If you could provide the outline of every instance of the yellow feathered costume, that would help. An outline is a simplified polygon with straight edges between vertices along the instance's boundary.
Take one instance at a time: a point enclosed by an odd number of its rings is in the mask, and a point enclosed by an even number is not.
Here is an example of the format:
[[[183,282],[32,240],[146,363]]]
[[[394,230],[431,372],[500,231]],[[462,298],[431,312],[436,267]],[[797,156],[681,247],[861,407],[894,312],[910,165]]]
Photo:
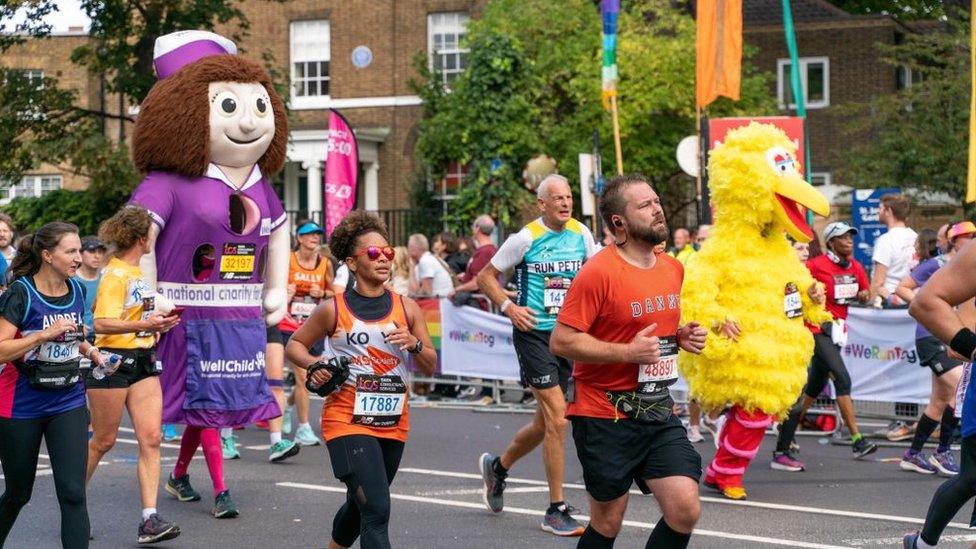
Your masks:
[[[813,339],[803,320],[818,324],[832,319],[822,305],[813,304],[807,290],[817,283],[798,259],[785,233],[805,243],[814,237],[799,204],[823,216],[830,212],[827,200],[800,177],[797,167],[795,145],[776,126],[754,123],[728,133],[726,140],[711,153],[709,161],[709,182],[714,210],[714,224],[709,237],[686,267],[681,299],[682,323],[697,321],[710,330],[704,351],[699,355],[681,352],[678,368],[689,383],[691,394],[706,410],[718,410],[731,403],[745,425],[768,424],[770,416],[783,416],[797,399],[806,380],[807,367],[813,353]],[[736,341],[719,334],[717,329],[727,321],[737,321],[741,332]],[[755,453],[747,448],[731,446],[734,455]],[[731,484],[741,488],[741,475],[730,474]]]

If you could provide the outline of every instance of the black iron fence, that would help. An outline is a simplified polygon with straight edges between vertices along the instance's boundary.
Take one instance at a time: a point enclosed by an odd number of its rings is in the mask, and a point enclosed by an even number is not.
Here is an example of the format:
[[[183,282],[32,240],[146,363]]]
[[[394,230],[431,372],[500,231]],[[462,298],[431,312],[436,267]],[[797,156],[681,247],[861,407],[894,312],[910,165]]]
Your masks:
[[[442,220],[442,209],[395,209],[393,210],[379,210],[375,212],[386,224],[389,232],[391,245],[396,246],[406,246],[409,234],[421,233],[430,237],[446,229]],[[287,212],[291,232],[295,229],[297,222],[303,219],[311,219],[317,223],[323,224],[322,211],[309,212],[298,210],[291,210]]]

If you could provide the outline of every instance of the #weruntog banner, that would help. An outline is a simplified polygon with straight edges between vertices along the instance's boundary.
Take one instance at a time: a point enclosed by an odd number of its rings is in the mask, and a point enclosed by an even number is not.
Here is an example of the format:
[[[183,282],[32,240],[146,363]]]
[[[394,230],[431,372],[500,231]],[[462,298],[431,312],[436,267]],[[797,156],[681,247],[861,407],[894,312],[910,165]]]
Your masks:
[[[449,299],[440,300],[441,370],[443,374],[486,379],[519,380],[519,368],[512,338],[512,323],[507,317],[489,313],[473,307],[453,305]]]
[[[928,401],[931,386],[929,369],[920,367],[915,342],[915,332],[916,324],[905,309],[880,310],[851,307],[849,311],[848,324],[848,341],[841,354],[852,378],[852,397],[856,400],[891,402],[924,403]]]
[[[337,111],[330,109],[329,114],[328,138],[324,185],[325,227],[326,237],[330,236],[333,229],[354,206],[357,192],[358,166],[358,147],[353,131],[347,122]]]

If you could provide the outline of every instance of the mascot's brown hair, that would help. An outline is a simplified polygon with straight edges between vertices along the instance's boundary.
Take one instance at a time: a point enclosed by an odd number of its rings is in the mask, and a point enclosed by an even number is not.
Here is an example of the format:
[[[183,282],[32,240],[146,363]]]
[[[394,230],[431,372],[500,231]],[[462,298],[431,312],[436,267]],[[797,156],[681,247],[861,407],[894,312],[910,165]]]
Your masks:
[[[265,88],[271,101],[275,122],[275,134],[267,150],[257,163],[263,175],[270,176],[280,171],[286,158],[287,136],[287,124],[284,102],[275,91],[269,78],[263,68],[255,62],[233,55],[217,55],[203,58],[184,67],[170,76],[157,82],[142,103],[133,134],[133,154],[136,167],[144,173],[155,170],[177,173],[189,177],[201,177],[207,172],[210,156],[209,114],[209,84],[213,82],[258,82]]]

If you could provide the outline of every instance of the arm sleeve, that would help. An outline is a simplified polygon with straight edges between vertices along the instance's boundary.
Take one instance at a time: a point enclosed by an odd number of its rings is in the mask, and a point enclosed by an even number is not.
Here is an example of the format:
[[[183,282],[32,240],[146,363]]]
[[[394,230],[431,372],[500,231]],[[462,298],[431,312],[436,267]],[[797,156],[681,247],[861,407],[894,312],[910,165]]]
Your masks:
[[[517,233],[509,237],[498,250],[491,260],[491,263],[498,271],[503,272],[513,268],[521,262],[532,241],[531,235],[525,228]]]
[[[584,242],[586,253],[586,258],[589,259],[599,251],[591,231],[586,225],[582,225],[583,229],[583,234]]]
[[[22,284],[12,284],[9,290],[0,295],[0,315],[14,325],[19,327],[24,319],[27,306],[27,291]]]
[[[93,318],[98,319],[120,319],[124,311],[124,306],[127,289],[127,284],[124,278],[119,276],[113,272],[106,272],[101,281],[98,288],[94,305]]]
[[[588,332],[596,320],[602,304],[607,301],[609,287],[607,278],[601,274],[600,270],[591,265],[585,265],[573,281],[569,289],[563,306],[556,320],[581,332]]]
[[[130,200],[130,204],[140,205],[148,210],[154,221],[160,228],[164,228],[172,213],[174,205],[174,196],[172,186],[166,181],[150,173],[135,190]]]

